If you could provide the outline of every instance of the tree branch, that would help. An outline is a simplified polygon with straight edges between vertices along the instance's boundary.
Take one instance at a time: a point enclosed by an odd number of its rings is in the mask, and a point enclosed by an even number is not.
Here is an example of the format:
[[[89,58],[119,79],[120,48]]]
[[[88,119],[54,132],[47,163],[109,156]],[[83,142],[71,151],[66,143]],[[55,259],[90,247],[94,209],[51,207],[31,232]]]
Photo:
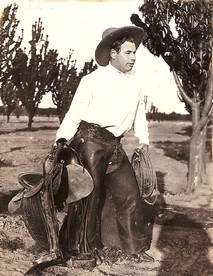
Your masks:
[[[201,117],[200,124],[200,130],[204,130],[203,129],[206,125],[208,121],[211,116],[212,112],[212,109],[210,109],[208,113],[205,117]]]
[[[185,102],[187,102],[192,108],[193,104],[193,101],[185,92],[181,84],[177,74],[173,69],[172,71],[173,75],[178,88],[181,95]]]

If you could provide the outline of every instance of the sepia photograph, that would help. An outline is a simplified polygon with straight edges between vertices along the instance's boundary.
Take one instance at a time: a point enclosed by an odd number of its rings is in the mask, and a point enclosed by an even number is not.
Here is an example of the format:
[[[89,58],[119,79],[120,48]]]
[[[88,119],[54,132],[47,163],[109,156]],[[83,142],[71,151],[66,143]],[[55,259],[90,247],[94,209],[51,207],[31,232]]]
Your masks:
[[[83,0],[1,0],[0,7],[0,276],[44,275],[51,276],[106,276],[213,276],[213,138],[213,0],[101,0],[97,1]]]

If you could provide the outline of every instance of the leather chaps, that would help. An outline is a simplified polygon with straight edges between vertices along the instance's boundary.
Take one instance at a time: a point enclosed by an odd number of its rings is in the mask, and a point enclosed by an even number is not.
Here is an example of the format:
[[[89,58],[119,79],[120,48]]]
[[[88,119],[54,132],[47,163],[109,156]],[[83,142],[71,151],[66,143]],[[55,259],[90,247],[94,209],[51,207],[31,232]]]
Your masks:
[[[139,190],[133,169],[129,160],[120,142],[121,137],[115,137],[112,133],[96,124],[92,124],[82,121],[79,126],[78,130],[71,145],[79,155],[84,166],[92,176],[94,184],[94,188],[91,194],[85,199],[87,206],[85,229],[87,240],[90,248],[98,248],[98,245],[101,240],[100,226],[101,222],[101,213],[108,197],[100,196],[107,192],[110,194],[115,212],[115,218],[117,231],[119,239],[120,249],[127,253],[135,254],[140,252],[147,248],[147,241],[145,233],[141,200]]]

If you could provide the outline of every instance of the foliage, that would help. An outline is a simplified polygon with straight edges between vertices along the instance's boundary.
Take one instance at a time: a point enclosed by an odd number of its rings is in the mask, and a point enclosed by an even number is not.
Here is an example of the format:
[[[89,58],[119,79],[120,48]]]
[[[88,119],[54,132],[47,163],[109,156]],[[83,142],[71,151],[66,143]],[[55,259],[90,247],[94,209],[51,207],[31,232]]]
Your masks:
[[[5,106],[5,110],[7,117],[7,122],[9,122],[9,118],[11,113],[15,107],[17,99],[16,94],[16,90],[9,78],[15,71],[17,68],[12,66],[12,61],[14,57],[16,49],[19,47],[22,41],[23,33],[20,35],[16,41],[15,38],[16,32],[19,22],[16,18],[16,14],[18,7],[15,3],[14,5],[11,4],[5,8],[2,14],[0,21],[0,83],[0,96],[2,101]]]
[[[57,64],[57,78],[54,79],[53,82],[51,90],[52,92],[52,99],[54,104],[56,105],[60,123],[61,123],[65,115],[69,108],[71,103],[80,81],[82,77],[89,73],[93,71],[97,68],[97,65],[94,65],[94,61],[92,60],[89,62],[85,62],[83,69],[82,69],[78,75],[76,65],[76,60],[71,60],[73,52],[74,51],[70,51],[69,57],[65,60],[64,59],[60,59]]]
[[[15,107],[12,113],[12,115],[13,113],[16,117],[18,121],[20,116],[21,116],[23,107],[22,104],[20,104],[19,100],[17,100],[15,106]]]
[[[151,112],[147,112],[146,117],[148,121],[159,121],[157,122],[166,121],[191,121],[191,116],[188,114],[180,114],[173,112],[169,114],[160,112],[154,112],[156,113]]]
[[[16,18],[16,15],[18,7],[16,4],[11,5],[13,4],[7,6],[4,10],[0,19],[0,81],[2,81],[8,78],[16,68],[11,67],[11,63],[14,57],[14,56],[16,50],[20,45],[22,41],[23,35],[23,30],[21,35],[15,40],[16,31],[18,26],[19,22]]]
[[[59,118],[59,119],[61,123],[68,109],[78,85],[77,74],[77,69],[74,60],[71,60],[73,52],[74,51],[70,51],[69,57],[65,60],[64,59],[60,59],[57,63],[57,78],[54,79],[51,87],[52,97],[53,103],[56,105]]]
[[[15,108],[18,100],[17,99],[16,92],[17,94],[17,89],[13,83],[13,82],[9,80],[4,82],[0,85],[0,91],[1,99],[4,105],[6,114],[7,116],[7,122],[9,122],[9,119],[10,115]]]
[[[17,41],[14,40],[17,27],[19,23],[16,19],[16,14],[18,6],[14,4],[7,7],[4,11],[1,19],[0,30],[1,35],[0,40],[0,80],[4,81],[1,87],[2,100],[6,107],[9,121],[9,115],[17,106],[18,118],[20,111],[16,103],[19,99],[26,110],[29,118],[28,125],[29,130],[32,125],[32,120],[36,113],[43,96],[51,90],[53,102],[56,106],[60,122],[62,121],[69,108],[71,102],[81,78],[85,75],[96,69],[98,66],[93,64],[93,59],[89,62],[85,62],[84,68],[77,75],[76,61],[71,60],[73,50],[67,59],[57,59],[58,55],[56,50],[48,50],[49,41],[47,36],[43,39],[44,28],[40,19],[32,25],[32,38],[30,42],[30,52],[27,54],[25,49],[20,48],[24,31]]]
[[[48,50],[48,35],[44,41],[43,36],[43,29],[41,20],[39,19],[32,27],[32,39],[33,40],[29,41],[31,47],[28,55],[20,48],[16,51],[16,55],[12,65],[18,68],[18,72],[13,75],[12,79],[18,90],[17,93],[18,97],[22,104],[26,109],[28,113],[29,120],[28,125],[29,130],[32,124],[32,118],[35,116],[38,106],[42,99],[43,95],[49,91],[51,87],[52,82],[55,77],[56,72],[57,50]]]
[[[93,59],[89,62],[85,62],[84,65],[83,69],[81,70],[78,77],[80,83],[81,78],[86,75],[92,72],[97,69],[97,65],[93,63],[95,62],[94,61]]]
[[[213,2],[203,0],[197,1],[169,0],[165,1],[155,0],[146,0],[140,8],[144,21],[141,20],[138,15],[132,15],[131,19],[134,24],[143,28],[144,32],[143,44],[148,48],[150,52],[156,56],[161,56],[167,63],[170,67],[179,90],[179,99],[185,103],[186,110],[191,114],[192,120],[192,135],[190,141],[190,149],[189,168],[187,192],[193,192],[195,187],[206,183],[206,157],[205,159],[208,122],[210,118],[213,102],[212,42],[212,30],[213,24],[212,20]],[[171,23],[175,24],[176,31],[171,28]]]
[[[36,115],[39,116],[45,116],[49,118],[51,116],[57,116],[57,112],[56,108],[52,107],[48,107],[50,108],[38,108],[37,113]]]
[[[203,0],[197,1],[177,1],[169,0],[165,1],[159,0],[146,0],[144,5],[139,8],[144,18],[144,23],[137,14],[132,15],[131,19],[134,24],[143,28],[145,33],[143,43],[153,55],[160,56],[165,60],[172,70],[181,78],[183,87],[190,99],[195,97],[195,90],[200,92],[196,96],[202,110],[205,103],[206,89],[209,77],[209,66],[211,58],[212,36],[211,16],[212,2],[207,2]],[[185,102],[187,111],[191,112],[191,107],[186,100]],[[174,22],[176,26],[176,31],[174,31]]]

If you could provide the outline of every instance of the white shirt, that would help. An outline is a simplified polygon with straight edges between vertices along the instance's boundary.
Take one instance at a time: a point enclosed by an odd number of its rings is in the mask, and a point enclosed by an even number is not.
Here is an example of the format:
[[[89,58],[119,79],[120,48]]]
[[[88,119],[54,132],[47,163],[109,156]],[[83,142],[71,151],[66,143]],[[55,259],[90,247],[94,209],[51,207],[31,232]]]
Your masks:
[[[146,119],[144,103],[140,82],[136,73],[132,70],[125,74],[119,71],[110,65],[107,66],[98,68],[98,69],[82,78],[70,107],[56,134],[56,140],[60,138],[65,138],[68,140],[74,136],[81,120],[86,121],[90,123],[94,123],[106,128],[117,137],[123,135],[134,126],[135,136],[139,138],[139,143],[149,144],[148,133],[148,124]]]

